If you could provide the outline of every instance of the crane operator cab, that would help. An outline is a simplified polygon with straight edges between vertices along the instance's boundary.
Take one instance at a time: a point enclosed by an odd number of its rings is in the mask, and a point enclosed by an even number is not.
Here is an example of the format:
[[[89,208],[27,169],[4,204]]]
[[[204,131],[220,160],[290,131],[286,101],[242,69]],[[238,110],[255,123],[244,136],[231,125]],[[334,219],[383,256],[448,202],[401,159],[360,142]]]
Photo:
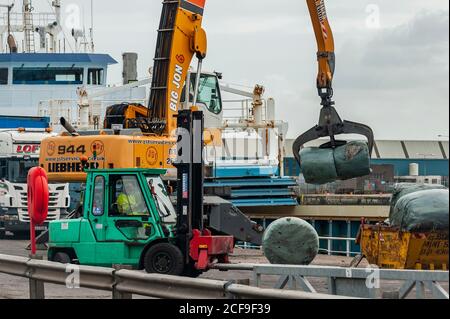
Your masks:
[[[348,121],[343,121],[334,107],[332,83],[335,69],[335,51],[333,34],[327,16],[324,0],[307,0],[309,10],[318,46],[317,56],[319,68],[317,79],[317,87],[322,107],[318,124],[297,138],[293,145],[293,153],[299,165],[307,183],[316,184],[324,184],[338,180],[344,180],[369,175],[371,171],[370,166],[370,161],[374,143],[374,135],[372,129],[366,125]],[[356,134],[365,136],[367,141],[348,142],[343,140],[338,140],[335,136],[341,134]],[[304,147],[306,143],[326,137],[331,139],[319,147]]]
[[[199,111],[203,111],[205,124],[206,129],[222,128],[223,116],[223,105],[219,81],[223,76],[219,73],[210,73],[202,72],[199,79],[197,100],[195,105]],[[193,105],[192,105],[194,98],[195,83],[197,74],[194,72],[188,74],[187,81],[182,93],[181,100],[184,109],[190,109]],[[189,85],[189,99],[186,101],[186,89]]]
[[[205,131],[213,131],[222,127],[223,117],[223,105],[219,81],[223,76],[219,73],[202,72],[199,79],[197,101],[195,107],[200,111],[204,112]],[[153,133],[148,122],[148,108],[142,105],[130,103],[121,103],[123,104],[113,105],[107,109],[104,127],[106,129],[111,129],[114,124],[118,124],[127,129],[139,128],[144,133]],[[193,105],[195,85],[197,74],[196,72],[190,72],[187,77],[180,99],[180,109],[191,109]],[[186,87],[189,86],[189,99],[186,101]],[[209,138],[205,137],[206,141]]]

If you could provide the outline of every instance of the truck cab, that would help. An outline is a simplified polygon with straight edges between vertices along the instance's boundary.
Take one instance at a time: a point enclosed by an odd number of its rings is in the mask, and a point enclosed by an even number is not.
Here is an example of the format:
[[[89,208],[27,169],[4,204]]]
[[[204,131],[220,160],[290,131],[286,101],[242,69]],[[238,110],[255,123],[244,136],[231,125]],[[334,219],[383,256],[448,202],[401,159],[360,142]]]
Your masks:
[[[86,170],[87,176],[82,212],[78,219],[51,221],[49,228],[48,259],[56,262],[109,267],[116,265],[128,265],[136,269],[144,269],[150,273],[159,273],[175,275],[190,274],[200,275],[201,270],[195,268],[190,253],[197,257],[194,246],[187,252],[177,247],[174,231],[177,221],[177,214],[161,177],[165,174],[165,170],[145,169],[103,169],[101,170]],[[235,243],[228,242],[224,255]]]
[[[11,232],[14,234],[29,233],[29,222],[27,196],[27,176],[29,169],[38,165],[41,140],[54,135],[47,129],[0,129],[0,237],[4,237],[6,232]],[[49,184],[49,191],[50,195],[49,202],[49,208],[48,221],[58,219],[65,216],[70,203],[69,188],[69,184]],[[39,226],[38,231],[45,230],[46,224]]]

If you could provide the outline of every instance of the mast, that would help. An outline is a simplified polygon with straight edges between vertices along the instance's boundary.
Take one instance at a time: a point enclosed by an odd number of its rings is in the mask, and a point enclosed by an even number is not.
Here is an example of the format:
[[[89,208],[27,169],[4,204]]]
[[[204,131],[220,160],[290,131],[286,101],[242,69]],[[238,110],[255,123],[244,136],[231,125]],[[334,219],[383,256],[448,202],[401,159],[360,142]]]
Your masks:
[[[25,43],[24,52],[27,53],[34,53],[35,51],[34,33],[33,22],[32,10],[33,10],[31,2],[31,0],[23,0],[23,23]]]
[[[93,0],[91,0],[91,23],[90,34],[91,48],[91,52],[93,53],[95,52],[94,37],[94,7]]]

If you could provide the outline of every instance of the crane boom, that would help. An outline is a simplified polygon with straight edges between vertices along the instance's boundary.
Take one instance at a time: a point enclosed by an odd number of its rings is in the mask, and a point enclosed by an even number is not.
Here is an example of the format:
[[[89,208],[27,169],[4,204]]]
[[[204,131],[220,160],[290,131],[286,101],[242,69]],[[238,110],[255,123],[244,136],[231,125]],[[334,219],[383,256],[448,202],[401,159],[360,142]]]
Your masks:
[[[324,0],[307,0],[308,7],[317,41],[318,51],[317,55],[319,67],[319,70],[317,80],[317,86],[319,91],[319,95],[323,98],[331,98],[333,94],[332,88],[332,84],[335,68],[335,47],[333,34],[327,15]]]

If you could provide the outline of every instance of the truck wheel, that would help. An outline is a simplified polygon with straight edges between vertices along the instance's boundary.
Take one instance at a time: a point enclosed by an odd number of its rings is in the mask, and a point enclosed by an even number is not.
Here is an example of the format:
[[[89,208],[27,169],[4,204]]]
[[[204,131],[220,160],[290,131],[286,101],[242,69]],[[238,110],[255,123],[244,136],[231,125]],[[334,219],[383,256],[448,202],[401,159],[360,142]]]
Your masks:
[[[179,276],[183,273],[184,267],[184,258],[182,253],[179,248],[171,244],[165,243],[160,243],[153,246],[146,252],[144,259],[144,263],[145,269],[147,273],[153,273],[170,275]]]
[[[52,259],[54,263],[55,262],[65,264],[70,264],[72,261],[71,257],[66,253],[62,252],[57,252],[53,257]]]

